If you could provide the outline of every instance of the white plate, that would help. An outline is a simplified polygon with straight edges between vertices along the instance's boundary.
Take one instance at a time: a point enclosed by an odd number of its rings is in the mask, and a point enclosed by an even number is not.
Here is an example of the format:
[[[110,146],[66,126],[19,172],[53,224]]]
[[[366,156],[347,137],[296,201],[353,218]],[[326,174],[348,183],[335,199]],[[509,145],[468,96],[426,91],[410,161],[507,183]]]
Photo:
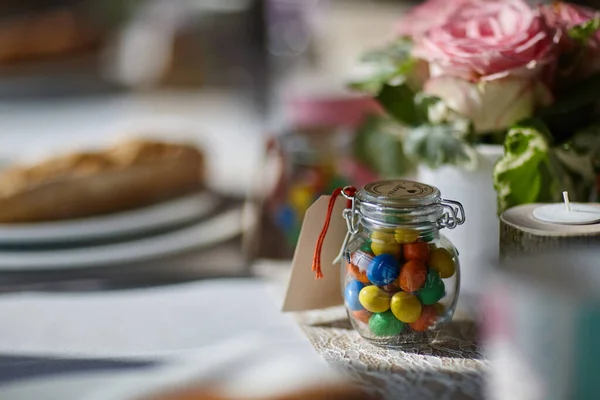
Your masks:
[[[78,268],[85,268],[145,261],[178,253],[200,247],[212,245],[238,236],[244,228],[243,209],[238,208],[230,210],[192,226],[150,237],[142,238],[137,240],[97,246],[43,251],[0,251],[0,271],[52,270]]]
[[[207,191],[205,191],[169,201],[146,207],[128,211],[93,217],[61,221],[35,223],[11,224],[0,224],[0,244],[32,244],[87,241],[95,239],[133,234],[174,225],[205,216],[215,209],[219,202],[217,196]]]

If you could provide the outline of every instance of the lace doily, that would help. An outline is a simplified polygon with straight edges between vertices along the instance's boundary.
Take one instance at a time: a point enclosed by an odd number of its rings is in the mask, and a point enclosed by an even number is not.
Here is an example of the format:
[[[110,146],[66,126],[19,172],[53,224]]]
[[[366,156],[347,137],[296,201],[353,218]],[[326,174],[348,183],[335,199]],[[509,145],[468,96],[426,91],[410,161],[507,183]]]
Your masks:
[[[418,399],[422,400],[433,399],[440,400],[453,399],[480,399],[484,397],[483,384],[483,376],[488,367],[488,363],[483,357],[475,338],[476,334],[474,323],[470,320],[456,316],[452,323],[434,344],[415,344],[400,350],[379,348],[362,339],[353,329],[342,306],[330,309],[298,313],[297,318],[300,325],[316,349],[325,359],[358,384],[384,399]]]

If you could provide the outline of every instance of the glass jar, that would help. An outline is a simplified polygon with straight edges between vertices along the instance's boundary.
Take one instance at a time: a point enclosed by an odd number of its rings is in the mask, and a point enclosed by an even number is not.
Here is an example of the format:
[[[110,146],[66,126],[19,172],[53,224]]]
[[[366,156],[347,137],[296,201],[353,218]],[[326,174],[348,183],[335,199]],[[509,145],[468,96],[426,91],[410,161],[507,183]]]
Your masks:
[[[432,341],[438,332],[452,319],[458,299],[460,282],[460,269],[457,249],[439,231],[443,228],[453,228],[465,222],[464,209],[459,202],[442,199],[439,189],[422,183],[404,180],[387,180],[367,184],[353,196],[343,194],[352,201],[352,207],[344,211],[351,238],[344,244],[341,273],[346,308],[352,324],[362,337],[375,344],[390,347],[400,346],[405,343],[425,342]]]
[[[267,200],[267,212],[281,239],[285,239],[285,246],[271,246],[279,249],[283,247],[287,248],[287,256],[291,256],[296,245],[305,213],[309,206],[322,195],[330,193],[336,188],[348,185],[361,185],[376,179],[371,171],[356,160],[352,150],[357,129],[367,115],[374,112],[376,105],[371,98],[350,96],[340,97],[308,98],[294,98],[288,102],[291,127],[270,143],[280,162],[280,172],[275,186]]]

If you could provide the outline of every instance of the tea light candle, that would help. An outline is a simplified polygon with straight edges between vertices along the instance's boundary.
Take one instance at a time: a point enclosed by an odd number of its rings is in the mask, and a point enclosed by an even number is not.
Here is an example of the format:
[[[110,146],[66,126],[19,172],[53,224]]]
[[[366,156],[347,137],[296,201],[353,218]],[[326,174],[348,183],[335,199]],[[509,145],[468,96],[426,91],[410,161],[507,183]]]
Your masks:
[[[600,209],[594,206],[580,203],[571,203],[569,200],[568,192],[564,191],[563,194],[564,203],[558,203],[539,206],[533,210],[533,216],[540,221],[568,225],[583,225],[592,224],[600,222]]]

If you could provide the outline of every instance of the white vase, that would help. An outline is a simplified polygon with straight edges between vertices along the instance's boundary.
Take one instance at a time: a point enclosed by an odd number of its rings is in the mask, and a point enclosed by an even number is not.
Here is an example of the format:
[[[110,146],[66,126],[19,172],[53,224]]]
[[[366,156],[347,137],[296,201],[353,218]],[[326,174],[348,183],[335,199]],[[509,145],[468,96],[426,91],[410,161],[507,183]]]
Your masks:
[[[466,219],[465,224],[452,230],[444,229],[442,233],[449,238],[459,251],[461,267],[461,291],[466,294],[478,295],[485,287],[485,282],[491,267],[497,259],[499,244],[499,224],[497,216],[497,206],[492,174],[494,164],[503,153],[503,147],[499,145],[482,145],[477,147],[479,162],[476,170],[469,171],[453,166],[445,166],[434,170],[420,165],[418,171],[418,180],[436,187],[440,190],[443,198],[459,201],[465,208]]]

